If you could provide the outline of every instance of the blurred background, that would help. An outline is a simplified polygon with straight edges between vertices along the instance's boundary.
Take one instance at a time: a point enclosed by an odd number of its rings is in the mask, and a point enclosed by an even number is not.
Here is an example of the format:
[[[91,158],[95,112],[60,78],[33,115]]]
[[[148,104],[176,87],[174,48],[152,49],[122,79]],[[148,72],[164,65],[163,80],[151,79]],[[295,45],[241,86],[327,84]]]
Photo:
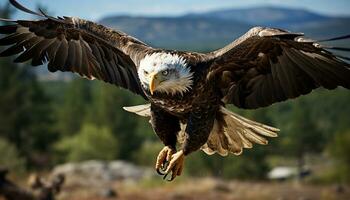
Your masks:
[[[208,156],[200,150],[187,158],[185,174],[171,183],[167,183],[154,173],[153,168],[156,157],[162,146],[146,119],[123,111],[122,107],[144,103],[143,99],[124,90],[98,81],[88,81],[68,73],[49,74],[45,67],[31,68],[25,65],[16,65],[10,59],[0,58],[0,166],[10,169],[12,178],[25,186],[26,177],[33,173],[47,176],[57,173],[66,174],[66,181],[58,199],[209,199],[217,198],[226,199],[350,199],[350,91],[341,88],[331,91],[319,89],[307,96],[274,105],[268,108],[247,111],[229,107],[234,111],[251,119],[281,128],[280,136],[271,140],[268,146],[257,145],[252,149],[248,149],[240,156],[230,155],[226,157]],[[321,39],[350,33],[350,1],[346,0],[299,0],[253,0],[237,1],[189,0],[169,1],[153,0],[129,1],[101,0],[97,1],[87,0],[68,1],[22,0],[20,2],[30,8],[42,8],[53,16],[75,16],[95,21],[112,28],[121,30],[153,46],[165,48],[206,52],[222,47],[241,35],[254,26],[271,26],[304,33],[312,38]],[[6,0],[0,0],[0,17],[19,19],[33,19],[33,17],[10,8]],[[350,47],[350,40],[337,42],[337,46]]]

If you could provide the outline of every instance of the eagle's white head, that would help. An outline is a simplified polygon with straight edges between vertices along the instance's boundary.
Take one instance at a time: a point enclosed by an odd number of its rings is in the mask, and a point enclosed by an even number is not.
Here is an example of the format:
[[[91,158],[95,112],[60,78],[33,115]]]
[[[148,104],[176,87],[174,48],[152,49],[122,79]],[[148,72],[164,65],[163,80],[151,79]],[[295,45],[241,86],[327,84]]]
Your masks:
[[[179,94],[183,95],[183,94],[191,89],[193,82],[193,74],[187,64],[185,59],[175,54],[165,53],[154,53],[147,56],[140,61],[140,65],[138,71],[138,75],[142,84],[144,88],[149,89],[152,95],[156,91],[174,95]]]

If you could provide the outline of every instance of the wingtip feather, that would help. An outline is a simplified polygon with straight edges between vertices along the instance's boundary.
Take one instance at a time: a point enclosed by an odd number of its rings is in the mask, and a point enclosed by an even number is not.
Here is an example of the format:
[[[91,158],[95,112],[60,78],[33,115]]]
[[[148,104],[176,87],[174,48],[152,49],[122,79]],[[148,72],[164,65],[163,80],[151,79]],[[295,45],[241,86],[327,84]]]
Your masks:
[[[9,1],[13,6],[22,11],[30,14],[36,15],[42,17],[43,17],[43,15],[34,11],[31,10],[25,7],[19,3],[15,0],[9,0]]]
[[[346,35],[345,35],[331,38],[318,40],[317,42],[322,42],[333,41],[340,40],[349,39],[350,38],[350,34]]]

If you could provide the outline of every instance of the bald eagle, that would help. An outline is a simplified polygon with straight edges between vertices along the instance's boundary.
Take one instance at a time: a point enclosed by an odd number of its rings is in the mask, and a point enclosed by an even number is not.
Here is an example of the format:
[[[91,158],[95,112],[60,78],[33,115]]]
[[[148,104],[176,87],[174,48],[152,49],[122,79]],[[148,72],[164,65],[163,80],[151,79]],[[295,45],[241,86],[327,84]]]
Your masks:
[[[165,176],[171,174],[170,181],[183,172],[185,156],[200,149],[210,155],[216,153],[224,156],[230,153],[237,155],[242,153],[243,148],[252,148],[253,143],[267,144],[267,137],[276,137],[278,129],[249,120],[232,112],[225,108],[226,103],[245,109],[255,109],[310,93],[314,89],[320,87],[331,89],[341,86],[350,89],[350,65],[343,60],[348,58],[335,55],[326,49],[349,50],[345,48],[339,48],[322,45],[320,41],[305,38],[303,34],[273,28],[255,27],[239,38],[223,48],[209,53],[188,52],[153,48],[143,42],[120,31],[110,29],[96,23],[73,17],[51,17],[41,11],[37,12],[27,9],[14,0],[9,1],[20,10],[39,16],[43,19],[35,21],[1,19],[11,23],[0,27],[0,33],[9,35],[0,40],[0,45],[11,46],[2,52],[0,56],[9,56],[20,54],[14,61],[19,63],[31,60],[31,65],[36,66],[48,63],[48,68],[51,72],[60,71],[68,71],[76,73],[88,79],[97,79],[127,89],[149,101],[149,104],[124,108],[128,111],[148,117],[155,132],[165,146],[158,155],[155,168],[158,173]],[[345,36],[329,39],[334,40],[350,38]],[[182,146],[177,150],[177,142]]]

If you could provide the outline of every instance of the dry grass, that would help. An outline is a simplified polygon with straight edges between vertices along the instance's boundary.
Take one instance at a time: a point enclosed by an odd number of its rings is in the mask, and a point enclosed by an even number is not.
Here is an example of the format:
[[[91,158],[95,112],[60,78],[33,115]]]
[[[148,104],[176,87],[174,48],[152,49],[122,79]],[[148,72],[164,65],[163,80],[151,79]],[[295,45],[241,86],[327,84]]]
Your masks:
[[[58,198],[62,200],[108,200],[113,199],[136,200],[213,200],[270,200],[319,200],[345,200],[350,199],[350,186],[344,187],[342,192],[339,192],[335,186],[325,186],[302,184],[287,182],[272,183],[270,182],[252,182],[230,181],[224,181],[207,178],[203,179],[192,179],[188,179],[170,183],[155,181],[146,181],[138,183],[117,182],[110,187],[117,191],[117,197],[113,198],[102,198],[99,194],[100,189],[75,186],[66,186],[63,192]]]

